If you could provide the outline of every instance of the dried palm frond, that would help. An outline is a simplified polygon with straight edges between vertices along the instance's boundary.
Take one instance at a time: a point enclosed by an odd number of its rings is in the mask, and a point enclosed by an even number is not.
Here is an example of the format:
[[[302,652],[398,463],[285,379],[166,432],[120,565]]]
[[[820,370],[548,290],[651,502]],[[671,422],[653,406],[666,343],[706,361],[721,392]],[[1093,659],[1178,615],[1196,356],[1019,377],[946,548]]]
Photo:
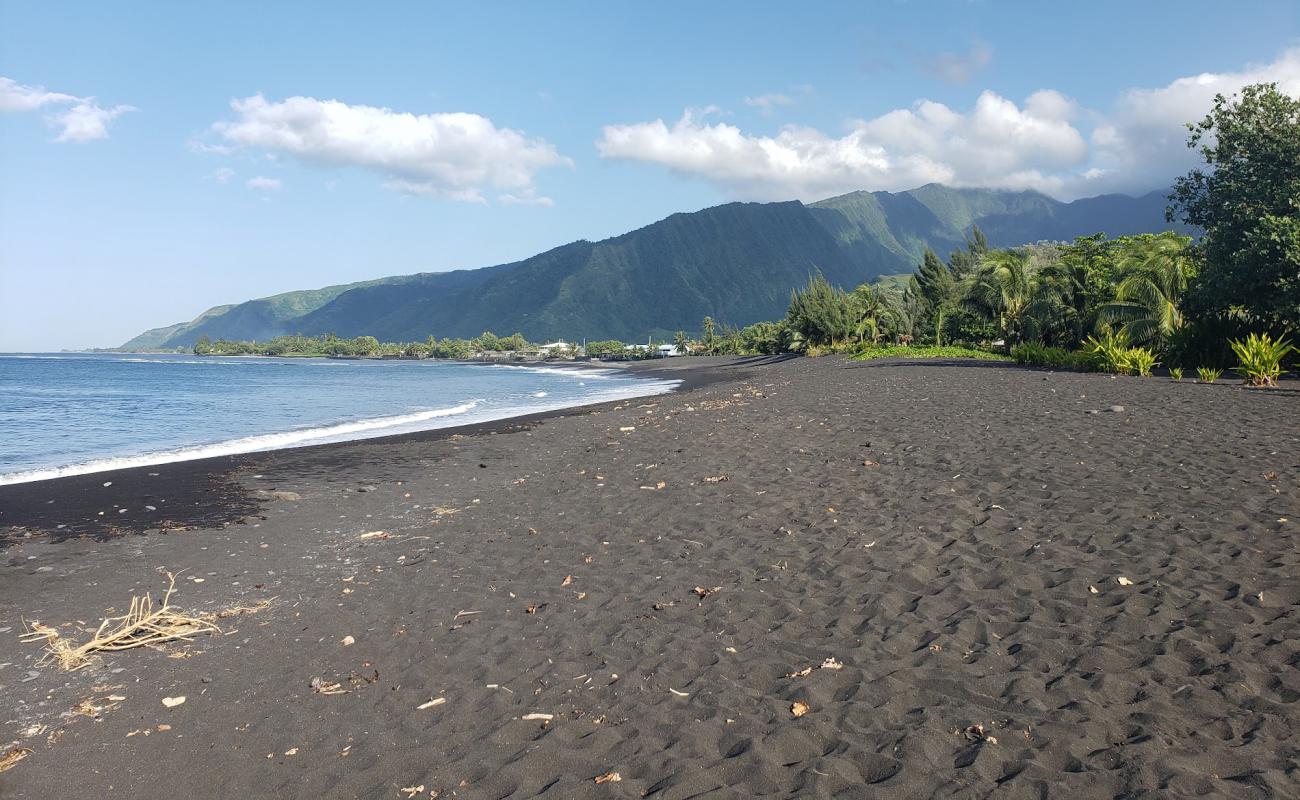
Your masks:
[[[174,611],[170,605],[170,599],[175,589],[175,575],[168,573],[169,585],[160,606],[155,609],[152,596],[148,593],[141,597],[133,597],[128,612],[121,616],[104,619],[91,639],[83,644],[77,645],[63,638],[56,629],[33,621],[21,638],[25,642],[46,641],[46,651],[43,662],[54,662],[65,671],[75,671],[88,665],[95,654],[144,647],[152,647],[173,641],[192,641],[195,635],[221,632],[209,619]]]

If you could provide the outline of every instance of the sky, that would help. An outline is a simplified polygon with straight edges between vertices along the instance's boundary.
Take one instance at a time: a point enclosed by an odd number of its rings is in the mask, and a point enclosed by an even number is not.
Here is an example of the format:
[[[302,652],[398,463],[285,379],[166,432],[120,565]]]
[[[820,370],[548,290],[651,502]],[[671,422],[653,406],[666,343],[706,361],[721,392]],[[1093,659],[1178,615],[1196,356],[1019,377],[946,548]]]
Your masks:
[[[19,3],[0,0],[0,352],[115,346],[146,329],[188,320],[210,307],[288,291],[393,275],[485,266],[513,261],[577,239],[600,240],[672,215],[732,201],[815,200],[854,190],[904,191],[926,183],[1039,191],[1060,199],[1161,189],[1195,164],[1184,125],[1205,115],[1214,94],[1269,79],[1300,95],[1300,2],[1051,2],[955,0],[865,2],[443,3]]]

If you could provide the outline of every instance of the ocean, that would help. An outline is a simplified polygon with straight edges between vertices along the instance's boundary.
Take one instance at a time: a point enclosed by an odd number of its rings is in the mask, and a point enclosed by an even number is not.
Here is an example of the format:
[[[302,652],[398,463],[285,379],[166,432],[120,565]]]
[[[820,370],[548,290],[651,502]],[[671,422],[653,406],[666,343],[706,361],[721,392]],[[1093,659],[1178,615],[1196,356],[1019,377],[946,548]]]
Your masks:
[[[297,358],[199,357],[184,355],[72,354],[0,354],[0,485],[122,468],[427,430],[670,391],[678,382],[634,377],[617,369],[571,369],[422,361]]]

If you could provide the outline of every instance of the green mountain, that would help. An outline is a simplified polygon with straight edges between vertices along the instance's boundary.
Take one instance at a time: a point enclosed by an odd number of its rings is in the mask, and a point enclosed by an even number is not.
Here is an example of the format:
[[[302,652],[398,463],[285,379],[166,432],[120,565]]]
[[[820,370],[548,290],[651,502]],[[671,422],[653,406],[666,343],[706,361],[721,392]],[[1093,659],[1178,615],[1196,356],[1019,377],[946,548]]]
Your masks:
[[[791,288],[803,284],[814,269],[844,287],[915,269],[926,245],[943,255],[963,246],[971,225],[979,225],[993,246],[1010,246],[1042,240],[1063,240],[1100,231],[1118,235],[1165,229],[1163,194],[1153,193],[1137,198],[1113,194],[1064,204],[1038,193],[949,188],[933,184],[904,193],[856,192],[814,203],[734,203],[672,216],[638,230],[598,242],[577,241],[518,262],[480,269],[408,275],[280,295],[211,309],[190,322],[148,331],[122,346],[130,350],[189,347],[201,336],[246,340],[289,334],[371,335],[386,341],[422,340],[430,335],[470,337],[489,329],[505,334],[517,331],[534,340],[557,338],[639,340],[649,335],[665,337],[679,329],[695,330],[705,314],[735,326],[783,316]]]

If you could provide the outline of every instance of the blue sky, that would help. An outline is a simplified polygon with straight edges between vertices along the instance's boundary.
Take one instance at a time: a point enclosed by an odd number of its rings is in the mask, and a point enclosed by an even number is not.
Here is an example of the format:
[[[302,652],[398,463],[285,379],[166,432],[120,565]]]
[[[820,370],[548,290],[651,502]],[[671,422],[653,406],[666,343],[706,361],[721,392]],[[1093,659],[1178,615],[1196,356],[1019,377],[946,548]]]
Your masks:
[[[1300,94],[1300,3],[1147,3],[935,2],[868,3],[609,3],[212,4],[0,3],[0,351],[112,346],[147,328],[185,320],[211,306],[279,292],[395,274],[483,266],[519,259],[575,239],[612,236],[667,216],[733,200],[816,199],[856,189],[902,190],[933,180],[959,185],[1036,189],[1061,198],[1158,189],[1190,164],[1180,125],[1203,114],[1210,95],[1267,77]]]

